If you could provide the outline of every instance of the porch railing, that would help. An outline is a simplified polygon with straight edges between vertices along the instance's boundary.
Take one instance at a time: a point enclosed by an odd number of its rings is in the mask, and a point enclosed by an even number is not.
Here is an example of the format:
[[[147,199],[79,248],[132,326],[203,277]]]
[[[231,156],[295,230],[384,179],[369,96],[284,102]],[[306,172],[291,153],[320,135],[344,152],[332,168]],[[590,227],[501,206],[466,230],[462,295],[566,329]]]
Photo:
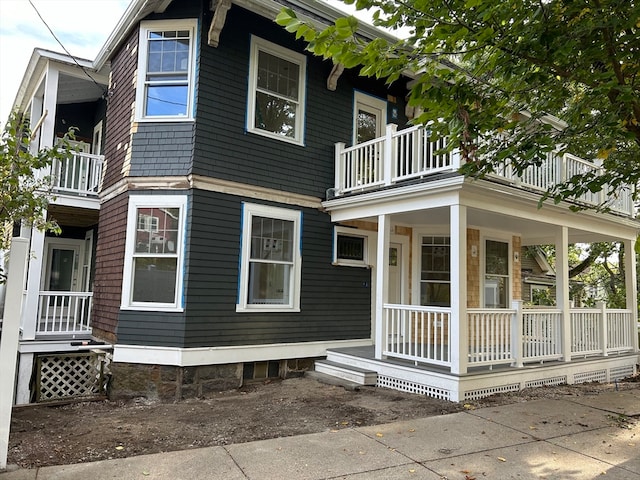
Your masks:
[[[437,365],[450,366],[450,333],[451,309],[447,308],[384,304],[385,331],[387,336],[386,346],[383,350],[383,355],[418,362],[423,362]]]
[[[63,193],[85,196],[95,196],[99,193],[99,189],[101,184],[104,156],[91,154],[82,152],[74,152],[68,157],[61,160],[55,160],[52,166],[52,172],[53,186],[54,190]]]
[[[523,309],[514,305],[513,309],[467,309],[468,365],[472,367],[506,364],[521,366],[525,363],[539,362],[562,359],[564,355],[563,344],[563,311],[556,308],[543,308]],[[451,367],[451,333],[451,308],[384,304],[384,326],[386,337],[382,355],[421,363]],[[638,334],[631,310],[609,309],[602,305],[592,309],[571,309],[569,315],[571,342],[571,357],[577,358],[595,355],[605,356],[614,353],[634,352],[634,336]]]
[[[415,179],[446,171],[455,172],[461,167],[461,159],[457,152],[443,154],[442,150],[446,145],[446,138],[429,139],[429,130],[422,126],[412,127],[398,131],[396,125],[387,125],[385,136],[349,147],[342,143],[335,143],[335,194],[340,195],[388,186],[407,180]],[[557,155],[550,152],[540,166],[529,166],[519,176],[508,162],[499,167],[490,178],[504,181],[517,187],[544,193],[549,187],[570,179],[575,175],[589,172],[602,173],[602,167],[594,163],[570,154]],[[576,201],[591,206],[605,205],[613,211],[631,216],[635,215],[632,199],[632,187],[628,186],[621,189],[614,195],[609,194],[606,187],[597,193],[586,192]]]
[[[38,314],[36,328],[36,335],[60,335],[91,334],[91,322],[92,292],[68,292],[40,291],[39,298]]]
[[[512,321],[515,311],[506,309],[468,309],[468,318],[469,364],[474,366],[483,365],[492,365],[512,362]]]

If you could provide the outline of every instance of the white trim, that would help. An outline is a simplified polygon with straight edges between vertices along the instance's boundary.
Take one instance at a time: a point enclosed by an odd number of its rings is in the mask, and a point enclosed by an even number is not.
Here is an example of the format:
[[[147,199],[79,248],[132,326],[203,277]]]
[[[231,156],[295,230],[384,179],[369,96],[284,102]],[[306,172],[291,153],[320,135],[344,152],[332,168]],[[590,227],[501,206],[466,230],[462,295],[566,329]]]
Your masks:
[[[343,340],[273,344],[234,346],[186,348],[153,346],[127,345],[115,344],[113,361],[127,363],[169,365],[184,367],[202,365],[224,364],[284,359],[320,357],[326,356],[326,350],[332,348],[372,346],[372,339],[357,339],[355,340]]]
[[[243,202],[242,231],[238,296],[236,307],[236,312],[300,312],[301,267],[302,257],[301,253],[302,223],[302,211],[264,205],[247,203]],[[293,222],[294,231],[291,273],[289,279],[289,304],[248,304],[250,255],[251,250],[252,222],[253,216],[278,219]]]
[[[183,311],[183,276],[185,251],[185,241],[187,221],[187,195],[130,195],[127,219],[127,229],[122,290],[121,309],[126,310],[149,311]],[[131,298],[133,292],[132,288],[133,270],[133,261],[136,233],[138,224],[137,219],[137,209],[142,208],[180,208],[180,228],[178,233],[177,244],[175,248],[177,257],[176,274],[176,281],[174,302],[163,303],[141,302],[133,302]]]
[[[248,94],[246,120],[246,126],[247,132],[299,145],[304,145],[305,132],[306,88],[306,56],[263,39],[252,35],[251,39],[250,54]],[[258,55],[262,51],[299,66],[297,108],[295,122],[295,137],[288,137],[255,127],[256,94],[257,90],[257,77]]]
[[[407,304],[408,300],[410,273],[410,266],[409,268],[411,252],[410,238],[409,236],[392,233],[390,236],[390,244],[393,243],[400,244],[402,248],[401,256],[402,255],[400,267],[401,269],[401,279],[400,277],[401,285],[401,304]]]
[[[92,154],[96,155],[100,155],[102,151],[103,137],[103,122],[101,119],[94,127],[93,132],[91,148],[92,148]],[[96,142],[96,133],[98,138],[98,142]]]
[[[384,136],[387,120],[387,102],[383,99],[354,89],[353,110],[352,145],[357,145],[358,110],[362,110],[375,115],[377,120],[376,129],[376,138],[379,137]]]
[[[146,21],[140,23],[139,38],[137,76],[135,111],[135,122],[192,121],[194,113],[195,73],[195,60],[197,37],[197,19],[181,19],[179,20],[168,20]],[[147,38],[148,31],[159,31],[182,30],[189,31],[189,64],[187,70],[187,98],[186,113],[182,115],[164,115],[148,116],[144,114],[145,110],[147,66],[148,43]]]

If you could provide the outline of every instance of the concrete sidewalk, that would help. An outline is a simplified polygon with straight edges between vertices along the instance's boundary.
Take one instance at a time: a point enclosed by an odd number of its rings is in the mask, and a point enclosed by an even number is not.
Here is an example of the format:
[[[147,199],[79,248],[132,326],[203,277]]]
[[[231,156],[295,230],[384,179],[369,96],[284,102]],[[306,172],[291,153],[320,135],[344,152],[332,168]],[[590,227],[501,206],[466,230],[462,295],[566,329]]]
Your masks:
[[[0,480],[48,480],[165,479],[169,480],[312,479],[382,479],[386,480],[407,479],[572,479],[640,480],[640,418],[628,419],[640,415],[640,388],[628,391],[603,393],[596,396],[572,397],[565,399],[545,399],[409,421],[217,447],[204,448],[80,464],[16,470],[0,474]]]

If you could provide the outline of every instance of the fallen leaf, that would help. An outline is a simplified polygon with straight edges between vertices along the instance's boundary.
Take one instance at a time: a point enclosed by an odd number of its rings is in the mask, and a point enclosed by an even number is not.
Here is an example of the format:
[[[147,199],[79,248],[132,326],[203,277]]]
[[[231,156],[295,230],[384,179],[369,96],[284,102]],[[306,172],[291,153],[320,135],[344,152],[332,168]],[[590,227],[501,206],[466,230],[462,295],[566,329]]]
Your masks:
[[[149,476],[150,474],[151,473],[147,471],[143,471],[142,474],[144,476]]]
[[[376,432],[376,437],[380,438],[384,436],[383,434],[378,432],[377,434]]]
[[[465,409],[472,410],[476,408],[472,405],[470,404],[465,404],[463,406]]]
[[[502,462],[506,462],[506,459],[502,457],[497,457],[498,460]]]
[[[349,423],[348,421],[345,421],[341,422],[341,425],[345,425],[345,426],[349,424]]]
[[[408,430],[411,434],[412,433],[416,431],[416,430],[412,428]]]
[[[414,473],[417,471],[414,469],[409,469],[409,473]]]
[[[116,446],[115,449],[118,450],[124,450],[124,446],[118,445],[120,446]]]
[[[529,426],[529,429],[531,430],[535,430],[538,428],[534,426]]]

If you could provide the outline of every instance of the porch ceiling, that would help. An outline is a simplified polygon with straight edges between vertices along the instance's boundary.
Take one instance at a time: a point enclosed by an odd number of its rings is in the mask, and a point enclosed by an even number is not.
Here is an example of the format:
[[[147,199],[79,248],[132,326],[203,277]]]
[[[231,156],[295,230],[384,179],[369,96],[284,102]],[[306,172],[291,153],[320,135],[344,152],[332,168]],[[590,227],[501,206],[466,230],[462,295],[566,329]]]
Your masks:
[[[95,210],[81,209],[72,207],[50,204],[48,211],[48,215],[49,219],[55,219],[60,226],[87,228],[97,224],[98,220],[99,211]]]
[[[57,98],[58,104],[65,104],[89,102],[95,101],[101,97],[106,90],[106,86],[97,85],[87,77],[82,78],[61,73],[59,79]]]
[[[475,208],[467,208],[467,220],[469,227],[513,233],[522,237],[522,245],[538,245],[551,244],[555,243],[556,224],[542,220],[533,220]],[[448,227],[450,220],[449,207],[431,209],[401,213],[392,215],[391,220],[393,224],[403,225],[415,227],[432,227],[437,228]],[[620,239],[613,235],[599,234],[576,228],[569,228],[569,243],[586,243],[608,241],[616,241]],[[375,218],[370,221],[377,222]]]

